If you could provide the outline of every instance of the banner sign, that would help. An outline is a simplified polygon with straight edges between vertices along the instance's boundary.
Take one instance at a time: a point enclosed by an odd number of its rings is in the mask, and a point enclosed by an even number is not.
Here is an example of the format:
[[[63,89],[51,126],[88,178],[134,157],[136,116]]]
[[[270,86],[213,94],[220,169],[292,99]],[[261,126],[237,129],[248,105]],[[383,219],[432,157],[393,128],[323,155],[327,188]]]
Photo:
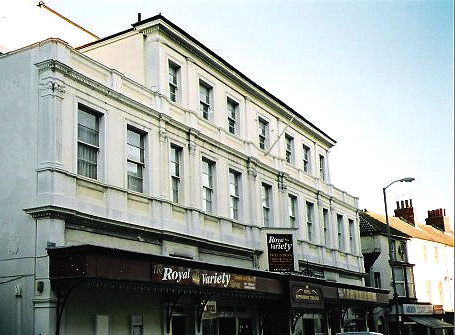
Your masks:
[[[429,304],[425,305],[417,304],[403,304],[403,314],[407,315],[410,314],[424,314],[426,315],[433,314],[433,306]]]
[[[353,289],[342,288],[338,288],[338,295],[339,299],[344,299],[362,301],[373,302],[377,302],[378,300],[377,293],[373,292],[359,290]]]
[[[152,264],[152,276],[151,281],[155,283],[164,283],[182,285],[216,288],[226,288],[246,290],[256,290],[256,277],[254,276],[242,275],[225,272],[219,272],[167,265],[159,264]]]
[[[444,314],[444,312],[443,305],[433,305],[433,313],[436,314]]]
[[[282,272],[294,272],[293,242],[292,234],[267,234],[268,259],[269,263],[269,271]]]

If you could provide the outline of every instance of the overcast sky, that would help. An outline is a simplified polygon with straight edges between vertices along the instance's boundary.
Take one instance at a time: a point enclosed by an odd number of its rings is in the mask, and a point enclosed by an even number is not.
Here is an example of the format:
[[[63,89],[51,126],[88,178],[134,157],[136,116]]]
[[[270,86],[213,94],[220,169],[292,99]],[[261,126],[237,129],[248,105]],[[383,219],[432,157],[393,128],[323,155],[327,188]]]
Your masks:
[[[194,37],[261,86],[282,100],[338,142],[329,155],[332,184],[359,198],[360,208],[384,213],[382,188],[394,180],[409,176],[416,178],[414,183],[396,183],[388,189],[389,211],[393,212],[396,200],[412,199],[419,223],[423,223],[428,209],[446,208],[453,224],[454,190],[453,97],[453,1],[446,0],[428,1],[329,1],[239,1],[153,0],[141,1],[45,0],[46,5],[66,16],[102,38],[128,28],[137,20],[137,13],[141,11],[143,19],[160,13]]]

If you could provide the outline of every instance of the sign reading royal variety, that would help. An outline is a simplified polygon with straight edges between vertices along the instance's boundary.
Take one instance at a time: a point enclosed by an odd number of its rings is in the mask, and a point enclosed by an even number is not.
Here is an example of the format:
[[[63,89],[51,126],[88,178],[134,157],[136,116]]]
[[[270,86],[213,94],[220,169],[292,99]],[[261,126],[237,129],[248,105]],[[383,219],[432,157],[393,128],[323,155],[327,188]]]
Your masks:
[[[256,276],[241,275],[224,272],[211,271],[160,264],[152,264],[152,282],[157,283],[163,283],[194,286],[218,288],[226,288],[246,290],[256,290]]]
[[[293,239],[291,234],[267,234],[268,259],[269,263],[269,271],[282,272],[290,272],[294,271],[293,243]]]

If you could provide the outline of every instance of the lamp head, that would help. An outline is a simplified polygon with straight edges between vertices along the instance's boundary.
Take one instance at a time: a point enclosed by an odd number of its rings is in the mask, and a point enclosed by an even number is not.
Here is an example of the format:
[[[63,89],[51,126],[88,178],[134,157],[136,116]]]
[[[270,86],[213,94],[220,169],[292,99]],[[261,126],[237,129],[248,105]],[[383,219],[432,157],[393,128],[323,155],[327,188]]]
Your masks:
[[[402,179],[401,178],[400,182],[412,182],[416,179],[412,177],[407,177]]]

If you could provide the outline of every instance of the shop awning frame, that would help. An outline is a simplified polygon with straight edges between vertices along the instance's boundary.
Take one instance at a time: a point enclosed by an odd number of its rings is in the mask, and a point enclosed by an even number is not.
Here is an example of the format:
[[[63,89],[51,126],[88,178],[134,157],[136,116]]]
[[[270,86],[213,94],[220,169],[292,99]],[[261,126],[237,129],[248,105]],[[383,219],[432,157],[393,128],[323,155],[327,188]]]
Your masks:
[[[452,328],[455,326],[454,325],[430,316],[406,316],[410,319],[418,323],[430,328],[437,329]]]

